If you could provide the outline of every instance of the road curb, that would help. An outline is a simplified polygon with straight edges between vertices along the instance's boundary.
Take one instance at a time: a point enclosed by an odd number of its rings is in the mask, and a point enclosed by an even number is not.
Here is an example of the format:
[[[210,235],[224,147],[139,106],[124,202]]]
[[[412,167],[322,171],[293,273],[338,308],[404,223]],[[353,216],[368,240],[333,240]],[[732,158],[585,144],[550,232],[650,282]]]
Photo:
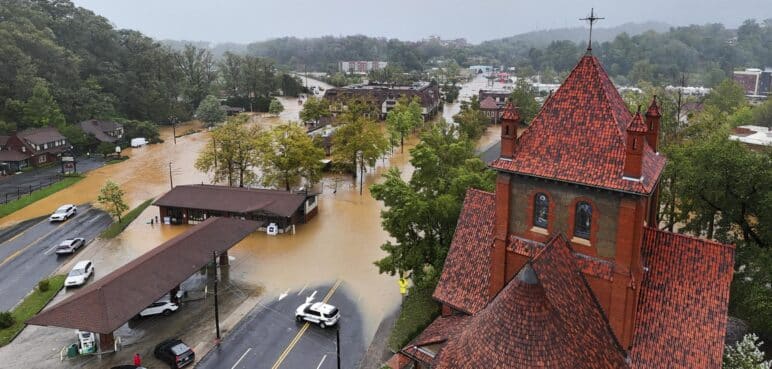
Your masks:
[[[400,308],[398,307],[384,317],[378,327],[370,345],[364,355],[360,362],[359,369],[379,369],[387,359],[394,354],[387,347],[389,337],[399,314]]]

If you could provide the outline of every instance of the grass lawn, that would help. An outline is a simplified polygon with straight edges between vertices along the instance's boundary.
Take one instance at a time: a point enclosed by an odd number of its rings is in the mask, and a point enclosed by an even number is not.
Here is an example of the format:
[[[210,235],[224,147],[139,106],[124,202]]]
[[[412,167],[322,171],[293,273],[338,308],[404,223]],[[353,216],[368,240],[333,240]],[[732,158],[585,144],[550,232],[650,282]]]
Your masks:
[[[14,309],[11,312],[14,319],[14,324],[8,328],[0,329],[0,346],[3,346],[11,342],[15,337],[25,326],[25,321],[33,316],[43,309],[54,296],[60,291],[64,284],[65,275],[57,275],[49,278],[49,289],[44,292],[39,291],[37,287]]]
[[[153,199],[152,198],[147,200],[138,206],[127,213],[123,216],[120,222],[116,222],[110,225],[100,236],[102,238],[113,238],[117,236],[152,203]]]
[[[10,214],[23,208],[39,200],[70,186],[84,178],[81,176],[68,176],[60,181],[42,189],[35,191],[31,195],[26,195],[16,200],[0,205],[0,218]]]
[[[433,288],[424,288],[412,287],[402,306],[402,308],[389,338],[388,345],[391,350],[395,352],[399,350],[407,344],[414,338],[424,329],[439,315],[440,311],[438,303],[432,299]]]

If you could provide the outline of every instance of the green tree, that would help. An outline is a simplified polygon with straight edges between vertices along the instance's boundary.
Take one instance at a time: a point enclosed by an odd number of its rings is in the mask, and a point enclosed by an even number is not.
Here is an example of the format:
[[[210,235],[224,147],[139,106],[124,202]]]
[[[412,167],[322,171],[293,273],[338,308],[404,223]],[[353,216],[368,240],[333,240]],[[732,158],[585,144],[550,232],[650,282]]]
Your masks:
[[[284,109],[284,107],[279,100],[275,98],[271,100],[269,107],[269,113],[275,115],[279,115]]]
[[[717,107],[721,112],[729,114],[733,113],[737,109],[746,104],[744,89],[736,82],[730,79],[725,79],[709,93],[705,99],[705,105],[709,105]]]
[[[336,164],[353,172],[356,177],[357,167],[359,168],[360,185],[360,196],[363,192],[363,179],[366,166],[374,166],[378,158],[385,154],[389,147],[389,143],[386,139],[377,123],[362,116],[346,114],[343,117],[343,123],[338,127],[333,136],[332,151],[333,160]]]
[[[304,103],[302,110],[300,112],[300,119],[305,123],[311,122],[316,126],[322,118],[331,116],[329,108],[329,104],[327,100],[317,98],[311,95]]]
[[[202,48],[187,44],[182,52],[174,55],[177,69],[181,75],[182,93],[191,107],[198,107],[211,91],[213,83],[216,79],[217,75],[213,56],[208,49]]]
[[[398,169],[392,168],[384,175],[385,181],[371,186],[374,198],[384,202],[385,208],[381,213],[383,226],[393,239],[380,246],[389,255],[375,262],[381,273],[395,274],[411,278],[416,285],[430,285],[436,282],[448,251],[467,189],[476,188],[489,191],[493,189],[495,173],[487,169],[484,163],[475,155],[474,146],[469,140],[460,137],[444,122],[423,133],[421,142],[411,150],[411,163],[415,170],[410,180],[406,182]]]
[[[402,153],[404,151],[404,137],[413,129],[417,127],[423,122],[422,109],[417,97],[409,101],[403,97],[397,103],[388,113],[386,119],[386,123],[388,130],[393,142],[399,141]]]
[[[117,218],[119,223],[121,222],[121,217],[124,212],[129,209],[128,205],[125,203],[123,190],[114,182],[108,180],[100,190],[100,194],[98,196],[98,202],[107,208],[110,215]]]
[[[206,127],[211,127],[225,120],[226,118],[226,113],[221,107],[220,102],[212,95],[208,95],[199,105],[196,111],[196,116],[202,121]]]
[[[457,115],[453,116],[453,120],[458,124],[458,131],[470,140],[477,140],[482,136],[490,122],[490,118],[478,109],[470,108],[461,110]]]
[[[40,127],[58,127],[63,126],[65,122],[65,118],[53,97],[50,93],[46,82],[42,80],[38,80],[32,90],[32,94],[23,106],[23,120],[27,126]]]
[[[245,123],[248,116],[240,115],[230,119],[224,124],[212,130],[210,141],[199,155],[195,163],[195,169],[212,174],[212,179],[214,183],[226,181],[230,187],[236,185],[243,187],[256,182],[257,178],[254,169],[260,165],[260,150],[258,150],[261,132],[257,126],[249,126]]]
[[[512,102],[518,109],[524,122],[527,124],[536,116],[541,106],[535,99],[537,95],[533,87],[523,78],[519,78],[516,83],[512,93],[511,92],[510,99]]]
[[[763,342],[758,341],[758,337],[754,334],[746,334],[741,341],[737,342],[734,346],[727,346],[724,352],[722,369],[769,369],[772,364],[770,361],[765,361],[764,353],[760,349]]]
[[[313,141],[307,134],[303,128],[293,124],[283,124],[272,129],[268,134],[262,135],[259,145],[261,152],[260,167],[263,175],[262,182],[264,186],[281,187],[288,191],[294,186],[301,184],[303,180],[310,186],[319,181],[321,174],[322,165],[321,161],[324,157],[324,151],[315,145]]]
[[[753,108],[751,113],[751,117],[750,121],[755,125],[763,126],[768,128],[772,128],[772,99],[768,99],[766,102],[760,105]]]
[[[115,149],[116,145],[112,143],[108,142],[101,142],[97,147],[97,152],[106,158],[107,157],[115,153]]]

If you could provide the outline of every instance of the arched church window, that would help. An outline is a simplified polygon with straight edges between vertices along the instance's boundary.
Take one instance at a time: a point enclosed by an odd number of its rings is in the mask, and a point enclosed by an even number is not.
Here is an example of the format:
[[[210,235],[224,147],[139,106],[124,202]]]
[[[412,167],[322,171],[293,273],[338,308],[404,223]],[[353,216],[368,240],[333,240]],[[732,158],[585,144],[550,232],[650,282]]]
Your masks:
[[[581,201],[576,204],[575,217],[574,232],[574,236],[582,238],[589,240],[590,239],[592,216],[592,206],[587,202]]]
[[[549,198],[543,193],[537,193],[534,198],[534,205],[533,222],[534,226],[540,227],[546,229],[548,226]]]

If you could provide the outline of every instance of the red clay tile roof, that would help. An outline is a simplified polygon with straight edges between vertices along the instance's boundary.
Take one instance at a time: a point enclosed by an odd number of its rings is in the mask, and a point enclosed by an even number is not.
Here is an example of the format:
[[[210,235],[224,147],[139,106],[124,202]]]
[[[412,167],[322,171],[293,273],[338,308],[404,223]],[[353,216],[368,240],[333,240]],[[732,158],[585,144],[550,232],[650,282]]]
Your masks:
[[[613,279],[613,274],[615,266],[613,262],[600,258],[591,256],[577,252],[573,252],[576,262],[579,268],[583,273],[599,278],[610,281]],[[510,235],[509,242],[506,250],[528,257],[532,257],[546,246],[542,243],[513,235]]]
[[[258,211],[269,213],[284,217],[290,217],[302,206],[306,199],[306,194],[300,193],[293,193],[281,190],[244,188],[213,185],[178,185],[157,200],[152,205],[162,206],[222,211],[242,214]]]
[[[733,275],[734,247],[692,237],[646,228],[644,233],[643,252],[644,263],[649,269],[643,280],[631,357],[633,368],[702,369],[721,369],[730,285]]]
[[[490,274],[489,270],[491,247],[493,240],[494,212],[495,207],[494,194],[470,188],[467,192],[458,223],[438,285],[433,295],[435,299],[467,313],[474,314],[484,307],[488,303],[487,294]]]
[[[506,102],[508,103],[504,107],[501,119],[504,120],[509,120],[517,122],[519,122],[521,117],[520,116],[519,112],[515,106],[510,102]]]
[[[494,110],[498,109],[498,106],[495,100],[490,96],[489,96],[482,100],[479,105],[481,109],[485,109]]]
[[[84,287],[79,291],[28,320],[28,324],[78,329],[105,334],[113,332],[143,309],[163,296],[212,260],[214,251],[220,253],[227,250],[259,227],[261,223],[234,218],[219,218],[213,217],[154,248],[105,276]]]
[[[660,110],[659,105],[658,107],[657,99],[656,95],[655,95],[652,100],[652,101],[649,106],[646,113],[646,116],[657,117],[661,117]]]
[[[553,238],[489,304],[477,314],[469,318],[468,323],[461,333],[448,341],[436,359],[433,367],[437,369],[473,369],[553,368],[600,369],[627,368],[624,351],[619,346],[602,310],[579,270],[568,244],[562,236]],[[536,277],[522,277],[523,274],[534,273]]]
[[[401,352],[410,357],[415,358],[424,362],[431,362],[438,356],[448,339],[457,336],[458,333],[465,328],[471,317],[467,315],[453,315],[445,317],[441,316],[437,318],[417,337],[406,346]]]
[[[645,133],[648,131],[646,126],[643,121],[640,111],[634,115],[632,120],[628,126],[626,131],[635,132]]]
[[[496,160],[491,165],[494,169],[544,178],[633,193],[651,193],[665,164],[665,159],[646,146],[644,152],[642,182],[623,179],[625,152],[625,130],[632,117],[624,102],[598,60],[593,55],[587,55],[582,58],[563,84],[547,101],[517,142],[513,160]]]

